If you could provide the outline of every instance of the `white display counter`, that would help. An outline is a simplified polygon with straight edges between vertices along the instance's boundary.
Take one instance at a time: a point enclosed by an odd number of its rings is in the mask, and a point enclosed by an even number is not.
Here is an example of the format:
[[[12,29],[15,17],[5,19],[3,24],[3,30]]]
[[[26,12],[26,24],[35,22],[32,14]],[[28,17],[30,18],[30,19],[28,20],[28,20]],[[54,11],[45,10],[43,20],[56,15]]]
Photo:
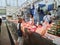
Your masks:
[[[50,39],[54,41],[52,42],[58,45],[60,45],[60,37],[50,34],[47,33],[46,36]]]

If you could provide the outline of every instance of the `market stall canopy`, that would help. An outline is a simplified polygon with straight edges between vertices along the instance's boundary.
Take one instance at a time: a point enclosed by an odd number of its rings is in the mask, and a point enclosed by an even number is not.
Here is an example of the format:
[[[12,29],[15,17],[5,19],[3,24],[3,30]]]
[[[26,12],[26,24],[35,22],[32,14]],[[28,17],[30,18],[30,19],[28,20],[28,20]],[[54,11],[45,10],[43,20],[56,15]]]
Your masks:
[[[46,6],[45,1],[41,1],[38,5],[40,8],[41,6],[41,8]]]
[[[54,5],[53,7],[53,5],[54,1],[52,0],[48,0],[50,1],[47,0],[47,1],[46,3],[46,0],[45,0],[44,0],[40,2],[38,6],[40,6],[42,10],[43,8],[44,11],[48,10],[49,11],[53,10]]]
[[[48,4],[48,9],[46,10],[50,11],[54,9],[54,4],[50,4],[49,6]]]
[[[40,6],[41,8],[47,5],[43,4],[39,4],[39,8]]]

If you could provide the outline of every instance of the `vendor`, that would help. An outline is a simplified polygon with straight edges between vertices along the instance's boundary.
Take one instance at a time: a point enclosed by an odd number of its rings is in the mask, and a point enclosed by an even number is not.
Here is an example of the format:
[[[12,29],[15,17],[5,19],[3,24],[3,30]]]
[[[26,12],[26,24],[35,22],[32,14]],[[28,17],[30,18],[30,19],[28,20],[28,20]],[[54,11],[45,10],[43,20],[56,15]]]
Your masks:
[[[48,23],[52,22],[51,17],[51,16],[50,12],[46,12],[48,13],[43,17],[44,22],[48,22]]]
[[[36,34],[37,33],[44,37],[47,32],[51,27],[52,26],[52,22],[49,22],[49,23],[45,21],[44,23],[43,21],[43,24],[38,25],[36,30]]]

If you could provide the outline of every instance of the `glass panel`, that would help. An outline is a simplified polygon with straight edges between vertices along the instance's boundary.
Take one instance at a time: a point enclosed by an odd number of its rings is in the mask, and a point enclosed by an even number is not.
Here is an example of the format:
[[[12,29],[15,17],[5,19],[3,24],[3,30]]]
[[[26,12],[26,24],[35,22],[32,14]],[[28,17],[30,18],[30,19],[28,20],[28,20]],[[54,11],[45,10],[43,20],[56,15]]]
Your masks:
[[[0,0],[0,6],[6,6],[6,4],[5,0]]]
[[[16,5],[20,6],[26,1],[28,0],[0,0],[0,6],[7,6],[5,5],[10,6],[18,6]]]
[[[18,0],[18,6],[20,6],[27,0]]]
[[[17,6],[17,0],[7,0],[7,6]]]

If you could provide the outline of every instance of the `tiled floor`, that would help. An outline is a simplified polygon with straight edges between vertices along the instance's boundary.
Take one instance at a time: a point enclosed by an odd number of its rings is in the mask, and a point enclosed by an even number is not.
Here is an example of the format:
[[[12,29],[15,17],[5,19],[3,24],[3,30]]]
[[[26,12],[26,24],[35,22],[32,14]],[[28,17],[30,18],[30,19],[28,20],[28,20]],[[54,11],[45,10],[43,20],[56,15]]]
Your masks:
[[[0,45],[11,45],[8,34],[7,30],[6,25],[5,23],[2,23],[1,31],[0,38]]]

